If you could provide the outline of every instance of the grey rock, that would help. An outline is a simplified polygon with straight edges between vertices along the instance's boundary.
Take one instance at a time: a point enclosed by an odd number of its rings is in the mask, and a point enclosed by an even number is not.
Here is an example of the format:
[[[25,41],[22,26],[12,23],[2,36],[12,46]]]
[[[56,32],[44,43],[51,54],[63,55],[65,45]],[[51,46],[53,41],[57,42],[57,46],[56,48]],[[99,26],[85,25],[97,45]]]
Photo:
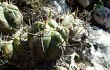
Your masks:
[[[87,47],[83,52],[86,52],[81,54],[85,56],[82,57],[84,58],[90,61],[90,62],[93,66],[91,67],[95,69],[92,70],[109,70],[110,69],[109,65],[110,66],[109,62],[110,64],[110,54],[109,56],[110,50],[109,52],[110,48],[110,42],[109,44],[110,38],[110,34],[106,32],[104,32],[104,31],[100,29],[101,30],[95,30],[97,33],[97,35],[94,35],[94,31],[93,33],[90,33],[90,35],[87,40],[89,41],[90,44],[91,42],[91,48],[88,49]],[[88,68],[87,70],[89,70]],[[87,51],[88,50],[90,51]],[[90,54],[87,54],[88,53]]]
[[[65,0],[48,0],[50,5],[51,5],[56,12],[60,13],[64,14],[62,13],[67,13],[68,11],[68,7],[66,3],[65,4]]]
[[[48,7],[46,7],[42,8],[46,15],[47,13],[48,15],[48,13],[51,9],[52,15],[53,17],[57,17],[58,15],[62,15],[69,12],[70,11],[69,8],[64,0],[47,0],[49,1],[48,5],[50,6]]]
[[[109,29],[110,27],[110,9],[109,9],[105,7],[101,6],[100,8],[95,8],[93,11],[93,21],[94,19],[97,23],[97,24],[101,25],[101,26],[106,28]]]
[[[110,0],[106,0],[105,5],[107,8],[110,8]]]
[[[106,32],[103,30],[97,27],[96,28],[98,29],[93,29],[96,27],[92,28],[94,27],[89,27],[89,34],[88,38],[84,41],[85,45],[86,43],[85,48],[81,49],[82,50],[78,52],[80,53],[75,52],[78,51],[78,47],[76,50],[75,47],[71,47],[74,48],[74,53],[73,53],[69,56],[71,56],[71,61],[69,70],[73,70],[72,67],[78,68],[76,69],[79,70],[81,69],[86,70],[109,70],[110,68],[110,54],[109,56],[110,50],[109,52],[110,48],[110,42],[109,44],[110,40],[110,34],[107,32]],[[77,56],[79,60],[79,61],[77,64],[75,61],[75,56]],[[90,47],[86,47],[87,44],[89,44],[88,46]]]
[[[85,8],[86,7],[91,4],[92,1],[90,0],[77,0],[80,4],[81,5]]]

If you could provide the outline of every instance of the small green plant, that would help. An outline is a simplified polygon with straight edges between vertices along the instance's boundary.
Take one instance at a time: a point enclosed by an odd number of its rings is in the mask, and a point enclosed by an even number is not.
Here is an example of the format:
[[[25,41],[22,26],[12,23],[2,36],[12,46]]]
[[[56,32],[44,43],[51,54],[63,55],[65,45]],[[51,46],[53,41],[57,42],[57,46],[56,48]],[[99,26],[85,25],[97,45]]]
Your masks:
[[[100,8],[101,6],[105,6],[104,5],[105,0],[99,0],[98,3],[96,3],[94,7],[96,8]]]

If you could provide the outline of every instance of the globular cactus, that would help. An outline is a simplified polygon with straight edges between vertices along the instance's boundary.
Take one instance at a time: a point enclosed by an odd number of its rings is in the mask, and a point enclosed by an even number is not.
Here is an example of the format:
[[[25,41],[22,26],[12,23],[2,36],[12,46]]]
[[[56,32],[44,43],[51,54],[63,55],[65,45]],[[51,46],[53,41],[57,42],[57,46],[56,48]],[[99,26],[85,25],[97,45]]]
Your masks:
[[[45,23],[39,21],[35,21],[37,22],[33,23],[29,31],[30,34],[28,36],[28,40],[30,40],[31,39],[33,35],[31,34],[34,34],[45,29]],[[56,20],[50,19],[47,26],[50,25],[48,26],[54,28],[58,27],[58,23],[55,21]]]
[[[45,27],[41,30],[37,32],[36,30],[35,36],[33,36],[29,42],[30,52],[32,52],[37,59],[41,61],[47,60],[51,60],[58,59],[62,54],[61,52],[63,51],[61,51],[63,46],[63,49],[65,45],[66,47],[66,41],[69,34],[69,30],[64,27],[61,26],[62,29],[58,28],[61,27],[57,25],[59,24],[54,20],[52,19],[47,22],[45,23],[47,24],[43,24],[44,26]],[[39,27],[35,28],[38,29],[38,28]]]
[[[4,9],[1,5],[0,7],[0,32],[2,32],[8,34],[8,31],[9,33],[12,29],[10,25],[9,26],[8,22],[5,17],[4,13]]]
[[[20,26],[21,23],[22,25],[23,17],[18,8],[18,7],[12,4],[9,4],[5,2],[1,2],[3,3],[0,3],[1,4],[0,7],[1,11],[0,9],[1,13],[0,11],[0,29],[3,34],[12,34],[14,32],[13,28],[19,28]]]
[[[10,40],[6,41],[2,40],[0,43],[0,45],[1,45],[3,49],[1,50],[3,50],[3,54],[6,60],[7,58],[8,62],[8,63],[16,66],[20,65],[23,66],[20,64],[24,64],[22,63],[26,61],[26,60],[25,56],[26,57],[30,54],[26,51],[30,50],[28,49],[28,45],[27,47],[25,42],[27,39],[26,40],[27,35],[23,32],[23,29],[19,29],[12,37],[14,37]]]
[[[49,26],[53,28],[54,28],[58,27],[58,23],[53,19],[50,19],[48,23]]]
[[[22,57],[26,57],[28,53],[27,52],[28,48],[27,50],[28,46],[26,45],[27,37],[27,33],[24,32],[24,29],[26,28],[22,28],[18,30],[13,36],[13,43],[12,43],[14,48],[19,56]]]
[[[20,11],[17,6],[16,6],[12,4],[8,4],[6,5],[3,1],[2,5],[4,9],[4,13],[5,17],[8,22],[13,28],[17,27],[22,23],[23,19],[23,17],[21,13],[20,12]]]
[[[66,43],[67,41],[68,43],[69,33],[70,32],[68,28],[61,26],[59,26],[58,25],[57,30],[62,36]]]
[[[42,22],[38,21],[34,23],[33,23],[30,29],[29,30],[28,39],[30,42],[30,39],[34,36],[32,35],[44,29],[44,23]]]
[[[74,40],[75,41],[79,41],[80,43],[81,39],[82,35],[83,37],[83,34],[86,34],[87,36],[87,31],[84,26],[85,25],[87,24],[83,24],[85,23],[81,20],[76,18],[78,17],[75,17],[75,13],[73,13],[68,15],[67,15],[63,18],[62,25],[63,26],[69,29],[70,33],[69,32],[70,39]],[[73,41],[73,43],[74,43],[74,42]]]
[[[12,41],[13,42],[12,40],[9,41],[4,41],[4,44],[2,41],[3,45],[3,53],[4,57],[8,59],[12,58],[14,48],[13,47]]]
[[[22,51],[25,49],[22,47],[25,47],[20,45],[22,44],[18,43],[17,45],[12,44],[14,43],[16,43],[12,40],[9,41],[4,41],[4,43],[2,47],[3,49],[2,48],[3,53],[3,57],[7,60],[7,64],[8,62],[9,64],[17,66],[20,65],[21,61],[22,61],[26,58],[23,57],[25,57],[25,53],[24,56]],[[18,49],[18,47],[19,47],[19,48]]]
[[[71,25],[72,26],[74,22],[74,18],[72,14],[67,15],[63,16],[63,20],[61,25],[63,25],[63,26],[68,28],[69,26],[71,29]]]

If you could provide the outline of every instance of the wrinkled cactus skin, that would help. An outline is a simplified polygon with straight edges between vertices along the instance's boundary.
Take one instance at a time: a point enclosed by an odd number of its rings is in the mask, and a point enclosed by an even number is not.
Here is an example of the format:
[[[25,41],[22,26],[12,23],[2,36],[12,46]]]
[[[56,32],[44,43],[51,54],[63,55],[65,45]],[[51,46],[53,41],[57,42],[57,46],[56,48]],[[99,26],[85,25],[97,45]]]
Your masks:
[[[25,51],[26,51],[25,48],[21,42],[20,39],[15,38],[13,41],[13,46],[16,51],[18,55],[22,57]]]
[[[9,62],[6,62],[12,65],[23,67],[26,67],[25,63],[28,63],[28,60],[26,59],[30,59],[25,57],[28,57],[29,53],[30,52],[26,52],[30,50],[29,49],[27,45],[27,38],[26,40],[27,35],[23,35],[26,33],[23,33],[24,28],[23,30],[22,28],[20,29],[14,34],[13,35],[13,39],[10,40],[10,39],[7,41],[8,40],[4,41],[1,37],[0,42],[0,48],[4,48],[2,49],[3,53],[3,57]],[[0,52],[1,54],[1,49]]]
[[[58,58],[58,56],[62,55],[60,54],[61,52],[61,47],[60,49],[59,45],[63,46],[61,45],[65,45],[65,41],[64,40],[60,34],[60,33],[51,29],[44,29],[43,36],[39,37],[35,36],[31,39],[30,45],[29,45],[32,52],[32,53],[36,53],[33,55],[36,55],[40,61],[42,58],[42,60],[46,59],[47,60],[51,60],[57,58]]]
[[[1,2],[3,3],[0,3],[0,32],[2,32],[4,34],[12,34],[14,32],[13,28],[19,28],[22,23],[23,19],[23,17],[18,8],[16,8],[18,7],[12,4],[9,4],[5,2]]]
[[[67,35],[69,35],[68,29],[67,29],[63,27],[60,28],[63,28],[63,31],[57,28],[58,27],[58,23],[54,20],[52,18],[52,21],[49,21],[48,24],[50,27],[51,28],[45,28],[45,24],[44,23],[44,28],[41,30],[35,33],[33,33],[37,35],[33,36],[29,42],[30,51],[33,53],[34,53],[34,54],[37,58],[37,59],[42,61],[45,60],[51,60],[58,59],[62,54],[61,55],[62,50],[61,52],[61,45],[62,47],[66,46]],[[54,22],[54,24],[51,23]],[[36,29],[38,29],[37,27]]]
[[[18,56],[22,57],[26,54],[23,55],[24,52],[22,52],[26,49],[25,48],[22,43],[19,43],[21,42],[17,39],[12,40],[14,41],[11,40],[6,42],[7,43],[4,42],[3,46],[2,44],[3,51],[3,55],[4,55],[6,59],[16,59],[16,56]]]
[[[4,33],[6,33],[11,31],[11,29],[10,25],[9,25],[7,20],[5,18],[4,14],[4,10],[2,6],[0,6],[0,31]]]
[[[48,25],[53,28],[54,28],[58,27],[58,23],[54,20],[52,19],[50,19],[48,23]]]
[[[12,43],[8,43],[10,44],[5,44],[3,48],[3,53],[6,58],[11,58],[13,54],[13,47]]]
[[[29,29],[29,33],[33,33],[28,35],[28,40],[30,40],[31,39],[33,35],[31,34],[34,34],[38,32],[43,30],[44,28],[45,30],[45,23],[38,21],[37,21],[34,23],[33,24],[30,30]],[[55,20],[51,19],[50,19],[48,23],[49,26],[53,28],[59,27],[58,26],[58,24]]]
[[[32,35],[44,29],[44,23],[39,21],[38,21],[34,23],[33,24],[30,29],[29,32],[30,33],[32,34],[28,34],[28,39],[30,42],[30,39],[34,36]]]
[[[23,20],[22,21],[23,17],[18,8],[16,8],[18,7],[12,4],[7,5],[9,6],[4,7],[4,14],[6,19],[10,25],[14,28],[21,24]]]
[[[69,34],[70,31],[66,28],[65,27],[61,28],[63,27],[58,27],[58,32],[62,35],[63,39],[67,42]]]

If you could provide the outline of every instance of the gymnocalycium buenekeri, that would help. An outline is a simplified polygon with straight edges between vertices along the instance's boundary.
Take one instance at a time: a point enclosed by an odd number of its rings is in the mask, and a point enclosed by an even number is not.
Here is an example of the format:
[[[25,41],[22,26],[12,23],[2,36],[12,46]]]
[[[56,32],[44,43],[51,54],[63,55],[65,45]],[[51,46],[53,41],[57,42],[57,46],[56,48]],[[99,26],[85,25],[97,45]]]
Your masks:
[[[29,36],[29,44],[30,50],[38,59],[39,60],[51,60],[59,58],[62,54],[62,47],[64,48],[65,45],[66,47],[67,38],[68,40],[69,31],[68,29],[62,26],[59,26],[57,22],[53,19],[48,19],[46,23],[40,22],[38,21],[33,24],[31,28],[33,29],[31,30],[30,31],[31,35],[33,32],[33,35]],[[36,23],[36,27],[35,25]]]

